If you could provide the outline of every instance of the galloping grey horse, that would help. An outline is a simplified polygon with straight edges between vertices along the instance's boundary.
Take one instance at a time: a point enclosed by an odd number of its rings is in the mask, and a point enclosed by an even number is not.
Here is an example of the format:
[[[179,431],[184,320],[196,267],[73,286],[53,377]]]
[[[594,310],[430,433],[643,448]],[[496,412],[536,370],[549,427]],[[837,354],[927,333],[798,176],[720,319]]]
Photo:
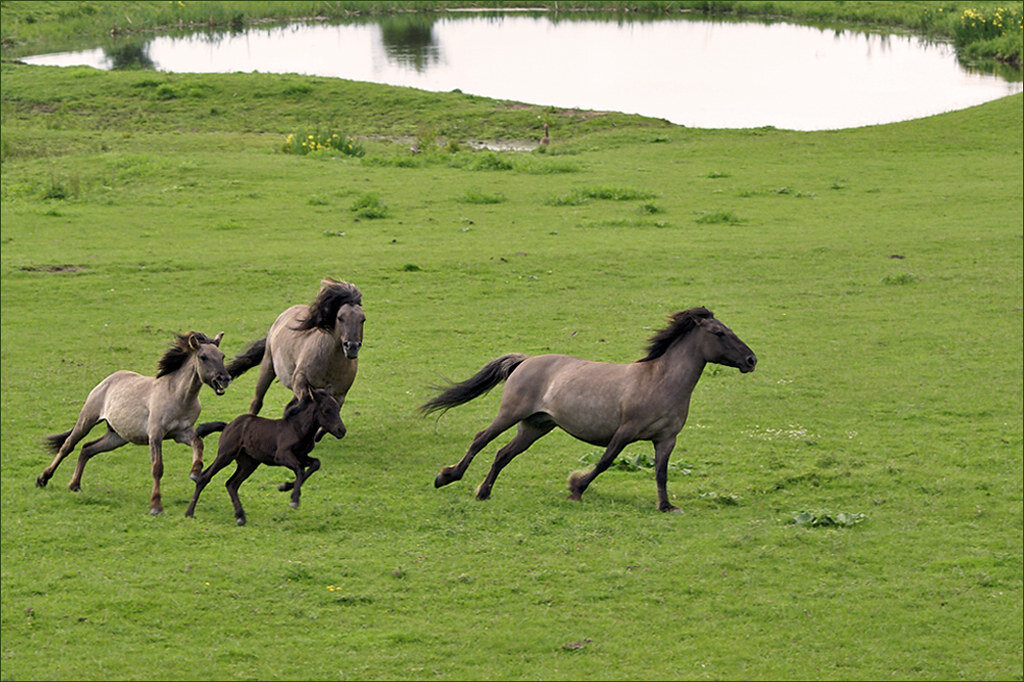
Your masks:
[[[312,305],[293,305],[279,315],[265,337],[255,342],[226,366],[232,377],[236,377],[259,363],[260,371],[249,413],[255,415],[261,410],[264,397],[275,376],[295,395],[294,402],[299,400],[312,389],[330,389],[340,408],[355,378],[358,366],[358,356],[362,343],[365,318],[361,305],[361,293],[355,285],[325,277],[321,282],[321,287]],[[314,441],[319,441],[327,431],[322,428],[317,431]],[[285,482],[280,490],[290,490],[293,482]]]
[[[457,464],[443,467],[434,480],[437,488],[460,479],[476,454],[501,433],[518,423],[516,436],[498,452],[488,474],[476,491],[477,499],[487,499],[500,471],[516,456],[557,426],[576,438],[606,448],[593,470],[572,472],[569,477],[570,499],[578,500],[596,476],[608,468],[627,444],[647,439],[654,444],[658,508],[662,511],[679,511],[670,503],[666,488],[668,459],[687,417],[691,394],[707,362],[735,367],[744,373],[754,370],[757,360],[752,350],[706,308],[698,307],[672,314],[669,325],[652,336],[646,357],[630,364],[597,362],[556,354],[534,356],[507,354],[487,363],[474,377],[452,385],[420,408],[425,414],[467,403],[505,380],[499,411],[491,424],[475,436],[465,456]]]
[[[69,431],[47,437],[48,447],[57,455],[36,480],[36,486],[45,487],[59,465],[98,422],[106,420],[108,430],[104,436],[83,446],[68,488],[78,492],[85,463],[96,454],[117,448],[127,443],[149,445],[154,483],[150,506],[151,514],[162,513],[160,482],[163,473],[162,441],[167,438],[191,446],[193,454],[190,476],[195,480],[202,471],[203,441],[195,433],[194,424],[201,410],[198,394],[202,385],[207,384],[220,396],[232,380],[224,365],[224,355],[218,348],[224,332],[211,339],[198,332],[192,331],[178,336],[159,361],[157,377],[144,376],[128,370],[120,370],[108,376],[89,393],[74,427]]]

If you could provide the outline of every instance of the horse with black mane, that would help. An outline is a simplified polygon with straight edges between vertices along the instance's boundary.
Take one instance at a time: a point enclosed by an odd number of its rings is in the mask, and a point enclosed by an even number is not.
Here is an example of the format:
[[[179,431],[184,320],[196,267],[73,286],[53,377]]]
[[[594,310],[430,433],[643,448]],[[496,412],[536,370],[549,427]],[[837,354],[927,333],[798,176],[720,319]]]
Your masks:
[[[255,415],[260,412],[266,392],[276,376],[299,399],[311,389],[331,387],[332,394],[341,407],[355,378],[358,366],[358,355],[362,344],[365,315],[361,306],[361,293],[355,285],[327,277],[322,280],[319,292],[311,305],[294,305],[282,312],[269,329],[267,336],[255,342],[226,366],[232,377],[237,377],[252,367],[261,366],[249,413]],[[320,431],[317,440],[324,434]]]
[[[85,463],[95,455],[130,443],[149,446],[154,483],[150,506],[151,514],[163,512],[159,483],[163,473],[162,441],[167,438],[191,446],[193,454],[191,476],[194,480],[202,470],[203,442],[192,427],[202,410],[197,394],[204,383],[221,396],[232,380],[224,364],[224,355],[218,347],[223,336],[223,331],[212,339],[199,332],[192,331],[179,336],[159,360],[157,376],[152,377],[125,370],[115,372],[104,379],[89,393],[74,427],[68,431],[46,437],[47,447],[57,455],[36,479],[36,486],[45,487],[59,465],[96,424],[105,420],[108,428],[105,436],[83,445],[69,487],[73,491],[79,491]]]
[[[599,362],[563,355],[549,354],[530,357],[523,354],[506,354],[486,364],[477,374],[462,382],[454,383],[420,407],[424,413],[449,409],[478,397],[500,383],[505,382],[498,414],[488,427],[476,434],[465,456],[457,464],[443,467],[434,480],[437,488],[461,479],[475,455],[497,436],[518,423],[516,436],[498,452],[486,477],[476,490],[477,499],[487,499],[499,473],[511,460],[557,426],[579,440],[606,448],[593,470],[572,472],[568,481],[570,499],[581,500],[581,495],[597,476],[610,466],[625,446],[644,439],[653,442],[659,511],[680,511],[669,500],[666,488],[668,461],[679,433],[687,419],[691,394],[708,362],[739,368],[742,373],[753,371],[758,360],[751,349],[705,307],[697,307],[672,314],[668,325],[651,337],[646,356],[630,364]]]

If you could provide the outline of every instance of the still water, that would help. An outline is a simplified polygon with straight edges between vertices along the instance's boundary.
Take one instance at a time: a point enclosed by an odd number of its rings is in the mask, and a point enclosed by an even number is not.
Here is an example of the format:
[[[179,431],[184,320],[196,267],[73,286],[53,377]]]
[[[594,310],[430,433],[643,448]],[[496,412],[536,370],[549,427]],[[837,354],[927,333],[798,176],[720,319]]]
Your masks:
[[[240,72],[297,73],[407,86],[430,91],[460,91],[492,98],[558,107],[637,113],[692,127],[734,128],[769,126],[800,130],[836,129],[906,120],[959,109],[1022,91],[1020,73],[999,76],[970,69],[957,62],[953,46],[901,35],[882,35],[822,29],[785,23],[734,22],[680,19],[636,20],[561,19],[527,14],[419,14],[338,25],[311,23],[253,29],[242,32],[165,37],[94,50],[27,57],[24,62],[64,66],[82,64],[108,70],[128,64],[170,72]]]

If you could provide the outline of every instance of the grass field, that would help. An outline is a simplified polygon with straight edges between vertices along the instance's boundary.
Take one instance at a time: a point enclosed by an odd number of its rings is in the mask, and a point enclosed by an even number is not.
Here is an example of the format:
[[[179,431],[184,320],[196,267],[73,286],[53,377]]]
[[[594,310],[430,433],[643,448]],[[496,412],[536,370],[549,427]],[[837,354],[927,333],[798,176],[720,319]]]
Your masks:
[[[535,108],[474,97],[296,76],[159,74],[4,65],[2,69],[0,487],[2,534],[0,678],[12,679],[1022,679],[1024,291],[1022,95],[919,121],[842,131],[695,130],[633,116]],[[150,373],[176,332],[224,333],[229,357],[263,334],[285,306],[310,302],[325,274],[360,286],[368,319],[359,373],[343,412],[349,435],[317,445],[323,468],[303,487],[302,506],[293,511],[277,488],[286,471],[263,467],[240,489],[249,525],[237,528],[220,474],[203,494],[193,520],[182,516],[193,491],[188,447],[165,444],[164,515],[148,515],[150,471],[145,449],[131,445],[91,460],[79,494],[65,488],[75,462],[66,460],[45,490],[33,482],[48,461],[41,437],[70,428],[89,389],[116,368]],[[502,352],[558,352],[617,362],[635,361],[669,312],[705,304],[758,353],[756,373],[708,366],[671,462],[669,491],[683,515],[659,514],[647,444],[636,444],[575,503],[566,499],[566,475],[596,457],[598,449],[554,432],[506,467],[487,503],[472,498],[498,444],[481,453],[461,483],[434,490],[437,469],[457,461],[497,408],[497,392],[434,419],[416,413],[436,382],[465,378]],[[249,372],[219,397],[203,388],[203,420],[228,420],[248,408],[256,376]],[[288,137],[320,132],[351,138],[363,152],[284,153]],[[546,121],[554,141],[547,153],[470,151],[469,142],[538,139]],[[275,384],[263,409],[279,413],[289,394]],[[416,140],[436,142],[424,155],[407,151]]]

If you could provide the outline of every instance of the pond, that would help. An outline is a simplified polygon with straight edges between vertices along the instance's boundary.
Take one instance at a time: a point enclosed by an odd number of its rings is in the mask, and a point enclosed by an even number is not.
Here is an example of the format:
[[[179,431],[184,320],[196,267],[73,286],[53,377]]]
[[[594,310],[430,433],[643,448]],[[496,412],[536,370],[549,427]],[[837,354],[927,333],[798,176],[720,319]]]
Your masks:
[[[545,106],[635,113],[693,127],[718,128],[773,127],[800,130],[838,129],[913,119],[968,107],[1022,91],[1020,72],[987,73],[960,64],[951,45],[908,36],[829,30],[791,24],[680,18],[633,20],[523,13],[454,13],[438,15],[415,14],[341,24],[301,23],[224,33],[158,37],[84,51],[23,58],[30,64],[87,65],[102,69],[140,67],[170,72],[258,72],[318,75],[440,91],[459,90],[466,93]]]

